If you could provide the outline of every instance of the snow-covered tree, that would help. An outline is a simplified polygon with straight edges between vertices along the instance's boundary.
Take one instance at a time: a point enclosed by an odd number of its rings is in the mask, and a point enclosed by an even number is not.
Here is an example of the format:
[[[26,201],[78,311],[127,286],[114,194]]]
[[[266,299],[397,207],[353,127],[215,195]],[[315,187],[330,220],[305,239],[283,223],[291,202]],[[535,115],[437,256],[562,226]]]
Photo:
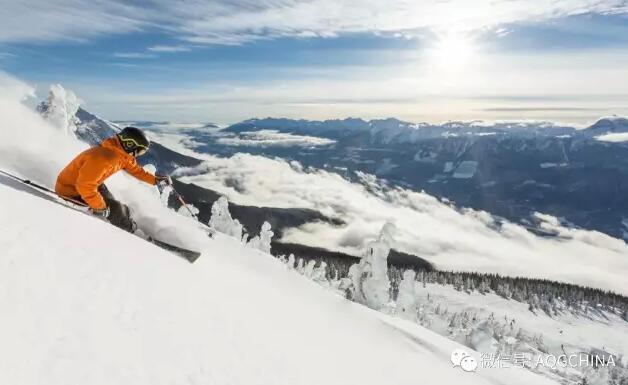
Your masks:
[[[271,229],[271,224],[265,221],[261,228],[260,235],[260,250],[270,254],[271,248],[271,243],[274,233]]]
[[[314,273],[314,269],[316,264],[316,261],[314,260],[310,260],[306,265],[304,271],[303,270],[303,275],[308,278],[312,278]]]
[[[507,282],[505,283],[499,283],[497,288],[496,293],[497,294],[507,299],[508,299],[512,296],[512,292],[510,287],[508,283]]]
[[[295,257],[293,253],[291,253],[288,258],[287,263],[288,268],[292,270],[296,269],[295,268]]]
[[[228,208],[228,202],[226,197],[223,196],[213,203],[211,210],[212,214],[209,222],[209,226],[216,231],[229,235],[238,239],[242,239],[244,226],[236,219],[232,218]]]
[[[415,282],[416,272],[412,270],[406,270],[403,275],[403,278],[399,285],[399,290],[396,305],[397,313],[402,317],[409,320],[415,320],[417,315],[417,304],[416,281]]]
[[[318,265],[313,271],[312,277],[310,278],[316,282],[324,285],[328,284],[327,275],[327,265],[325,262],[321,261]]]
[[[255,249],[258,249],[266,253],[270,253],[271,249],[271,244],[272,238],[274,234],[271,230],[271,225],[265,221],[262,225],[259,236],[257,236],[248,241],[248,246]]]
[[[76,125],[80,122],[75,115],[81,105],[81,101],[77,97],[72,91],[64,89],[60,84],[55,84],[50,87],[49,95],[46,101],[40,104],[37,109],[45,119],[60,130],[68,134],[73,134],[77,129]]]
[[[304,266],[304,260],[301,258],[299,258],[297,262],[296,269],[296,271],[300,273],[300,274],[304,274],[305,267]]]
[[[383,227],[377,239],[368,244],[360,263],[352,265],[349,271],[349,276],[352,281],[352,298],[357,302],[362,303],[374,309],[378,310],[384,307],[389,301],[389,295],[390,283],[387,272],[387,258],[391,248],[392,236],[396,227],[391,223],[386,223]]]
[[[490,284],[487,279],[483,279],[480,283],[478,290],[481,294],[485,294],[490,292]]]

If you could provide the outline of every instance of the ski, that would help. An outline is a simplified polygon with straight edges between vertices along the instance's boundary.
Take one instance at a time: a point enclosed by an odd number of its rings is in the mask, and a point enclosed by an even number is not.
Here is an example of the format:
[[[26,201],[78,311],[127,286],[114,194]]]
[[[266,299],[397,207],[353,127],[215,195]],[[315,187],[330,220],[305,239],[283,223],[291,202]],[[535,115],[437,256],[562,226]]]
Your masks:
[[[67,198],[60,197],[52,190],[46,187],[31,181],[0,170],[0,174],[10,178],[24,187],[29,189],[33,193],[32,195],[39,197],[87,215],[92,216],[89,211],[87,206],[80,202]],[[159,240],[151,238],[146,239],[141,237],[138,237],[186,260],[191,263],[193,263],[200,257],[201,253],[196,251],[190,250]]]
[[[193,263],[200,257],[201,253],[194,251],[182,248],[159,240],[149,238],[148,241],[163,249],[171,252],[187,260],[188,262]]]

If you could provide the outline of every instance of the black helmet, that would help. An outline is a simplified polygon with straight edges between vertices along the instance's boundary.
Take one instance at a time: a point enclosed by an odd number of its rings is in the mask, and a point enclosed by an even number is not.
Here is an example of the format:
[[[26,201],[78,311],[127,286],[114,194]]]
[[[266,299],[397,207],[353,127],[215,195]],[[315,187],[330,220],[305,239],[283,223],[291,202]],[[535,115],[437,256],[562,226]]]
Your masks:
[[[150,141],[140,129],[133,127],[125,127],[117,136],[122,146],[127,153],[131,154],[136,157],[144,154],[148,149],[150,145]]]

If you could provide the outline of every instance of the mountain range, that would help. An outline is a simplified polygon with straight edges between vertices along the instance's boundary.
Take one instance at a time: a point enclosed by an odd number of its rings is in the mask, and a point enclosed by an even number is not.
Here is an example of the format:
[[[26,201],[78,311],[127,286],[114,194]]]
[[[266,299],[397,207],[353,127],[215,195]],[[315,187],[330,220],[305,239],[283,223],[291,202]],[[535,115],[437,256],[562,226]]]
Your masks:
[[[604,134],[620,134],[628,132],[628,119],[614,116],[600,119],[589,127],[582,129],[546,122],[450,122],[440,125],[404,122],[396,119],[372,120],[353,119],[317,121],[266,118],[243,121],[219,131],[190,130],[186,132],[197,144],[195,151],[226,156],[241,152],[299,161],[303,165],[336,172],[353,181],[358,181],[358,172],[373,174],[391,186],[419,190],[452,201],[457,205],[485,211],[530,227],[534,227],[533,213],[539,212],[556,216],[566,225],[600,231],[618,238],[628,238],[627,226],[628,210],[628,143],[604,141]],[[299,137],[300,141],[290,141],[290,137]]]

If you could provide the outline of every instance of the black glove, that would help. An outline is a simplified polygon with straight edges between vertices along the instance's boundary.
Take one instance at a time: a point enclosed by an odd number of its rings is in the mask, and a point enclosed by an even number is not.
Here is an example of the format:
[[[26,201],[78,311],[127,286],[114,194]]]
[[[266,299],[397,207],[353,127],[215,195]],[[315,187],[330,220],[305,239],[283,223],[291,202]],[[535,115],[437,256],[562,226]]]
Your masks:
[[[110,209],[107,207],[103,209],[93,209],[93,208],[89,210],[92,214],[93,215],[103,219],[107,219],[109,217],[110,213]]]
[[[164,175],[156,174],[155,177],[157,184],[161,183],[165,183],[167,185],[172,185],[172,180],[170,176],[168,175]]]

